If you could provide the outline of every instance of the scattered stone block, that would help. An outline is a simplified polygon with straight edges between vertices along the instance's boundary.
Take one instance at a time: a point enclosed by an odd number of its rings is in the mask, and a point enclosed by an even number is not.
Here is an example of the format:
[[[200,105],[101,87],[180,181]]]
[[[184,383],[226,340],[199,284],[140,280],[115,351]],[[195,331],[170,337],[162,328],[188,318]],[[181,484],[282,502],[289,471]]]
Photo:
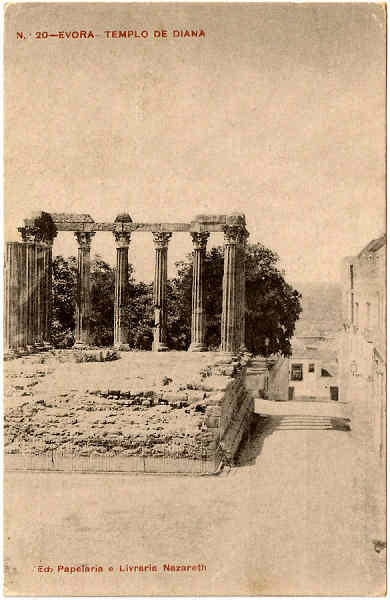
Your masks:
[[[204,399],[206,395],[205,391],[201,390],[188,390],[187,395],[188,401],[191,403],[198,402],[204,400]]]
[[[208,378],[202,384],[201,389],[205,391],[223,391],[227,390],[229,386],[231,386],[234,381],[232,377],[223,376],[219,375],[215,375]]]

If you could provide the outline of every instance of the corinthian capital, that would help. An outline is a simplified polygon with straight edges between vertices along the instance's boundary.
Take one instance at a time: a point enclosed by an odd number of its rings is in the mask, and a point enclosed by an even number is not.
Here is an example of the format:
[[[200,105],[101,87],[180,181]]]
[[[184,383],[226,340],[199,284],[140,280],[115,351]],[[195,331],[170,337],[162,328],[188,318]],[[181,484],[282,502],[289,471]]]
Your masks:
[[[226,225],[224,228],[224,240],[225,244],[230,245],[240,245],[245,243],[249,235],[247,231],[244,226],[240,225]]]
[[[169,232],[152,232],[154,242],[156,250],[157,248],[161,249],[166,248],[168,247],[168,243],[173,233]]]
[[[92,239],[95,234],[95,232],[75,232],[74,234],[77,241],[81,249],[82,248],[90,248]]]
[[[117,231],[115,233],[114,231],[114,236],[117,248],[125,248],[129,246],[131,238],[131,232]]]
[[[207,241],[209,237],[209,232],[191,232],[191,235],[195,251],[196,250],[204,250],[206,249]]]

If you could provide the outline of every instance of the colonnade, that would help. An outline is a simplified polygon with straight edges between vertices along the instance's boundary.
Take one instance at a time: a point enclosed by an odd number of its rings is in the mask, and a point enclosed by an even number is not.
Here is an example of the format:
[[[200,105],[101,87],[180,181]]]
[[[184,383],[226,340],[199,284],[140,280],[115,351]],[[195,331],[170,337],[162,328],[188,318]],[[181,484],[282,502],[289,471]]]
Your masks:
[[[234,353],[245,346],[245,248],[248,235],[243,215],[212,217],[203,216],[191,224],[173,224],[169,232],[169,224],[134,224],[128,214],[118,216],[113,224],[95,224],[88,215],[82,215],[90,230],[73,230],[81,227],[63,215],[52,215],[59,229],[73,231],[78,245],[78,270],[75,337],[75,348],[87,347],[91,342],[90,320],[91,312],[90,269],[91,246],[96,230],[112,230],[116,245],[115,297],[114,312],[114,347],[120,350],[128,350],[128,328],[124,312],[128,302],[128,254],[132,232],[138,230],[151,231],[155,250],[155,270],[153,291],[154,319],[153,351],[167,351],[167,265],[168,245],[174,231],[189,231],[193,244],[193,269],[191,343],[189,351],[197,352],[206,350],[205,273],[206,247],[211,231],[222,231],[224,235],[224,260],[223,293],[221,321],[221,352]],[[53,233],[48,238],[34,227],[19,228],[23,241],[7,243],[6,264],[5,338],[6,351],[47,344],[49,339],[51,307],[51,273]]]

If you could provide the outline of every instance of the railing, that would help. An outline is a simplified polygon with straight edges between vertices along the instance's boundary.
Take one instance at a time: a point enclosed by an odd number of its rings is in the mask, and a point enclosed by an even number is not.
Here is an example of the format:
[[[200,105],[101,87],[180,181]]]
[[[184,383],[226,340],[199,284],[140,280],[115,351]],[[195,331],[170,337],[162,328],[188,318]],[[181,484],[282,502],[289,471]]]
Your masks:
[[[198,459],[184,458],[177,458],[169,456],[152,457],[139,455],[135,456],[109,456],[103,455],[81,456],[59,451],[53,451],[42,454],[4,454],[4,471],[34,471],[96,473],[120,472],[154,474],[189,474],[196,475],[215,474],[219,471],[222,455],[218,449],[214,455]]]

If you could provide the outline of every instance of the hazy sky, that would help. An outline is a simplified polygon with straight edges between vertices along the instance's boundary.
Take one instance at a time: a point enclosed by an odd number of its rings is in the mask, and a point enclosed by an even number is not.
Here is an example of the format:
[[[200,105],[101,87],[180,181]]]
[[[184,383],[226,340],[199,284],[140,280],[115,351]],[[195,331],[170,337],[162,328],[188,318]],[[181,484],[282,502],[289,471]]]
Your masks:
[[[367,242],[383,233],[385,217],[385,33],[384,8],[371,4],[213,4],[102,4],[28,4],[9,7],[6,14],[5,67],[5,201],[6,239],[17,239],[16,228],[31,210],[90,213],[96,221],[109,221],[126,209],[135,221],[189,221],[198,213],[245,212],[251,241],[260,241],[277,251],[290,281],[337,280],[341,257],[358,252]],[[129,255],[139,279],[152,279],[154,254],[151,234],[134,234]],[[167,29],[169,39],[106,39],[104,30],[146,30]],[[56,31],[93,30],[96,39],[34,39],[35,31]],[[175,234],[169,248],[170,267],[192,249],[189,234]],[[92,248],[112,263],[116,255],[112,233],[96,234]],[[55,243],[55,253],[76,254],[77,245],[71,233],[60,233]],[[172,39],[172,29],[204,29],[206,38]],[[223,236],[213,234],[209,243],[220,244]],[[16,31],[23,31],[28,39],[16,40]]]

